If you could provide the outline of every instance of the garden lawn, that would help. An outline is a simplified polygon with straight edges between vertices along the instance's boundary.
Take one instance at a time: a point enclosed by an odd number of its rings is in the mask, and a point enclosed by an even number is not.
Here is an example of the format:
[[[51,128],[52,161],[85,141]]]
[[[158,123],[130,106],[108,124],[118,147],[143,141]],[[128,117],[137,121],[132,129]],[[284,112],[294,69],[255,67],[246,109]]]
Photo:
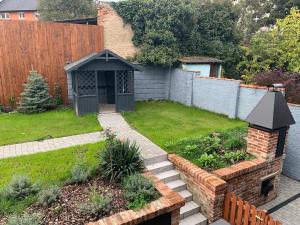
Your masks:
[[[0,190],[10,181],[13,175],[26,175],[30,177],[33,182],[38,182],[43,187],[54,185],[61,185],[70,175],[71,168],[78,162],[82,163],[85,162],[94,170],[96,169],[98,163],[95,154],[104,147],[104,142],[98,142],[100,143],[71,147],[59,150],[49,152],[11,158],[0,160],[0,169],[1,173],[0,180]],[[0,219],[2,214],[20,212],[36,199],[32,196],[24,200],[18,202],[5,200],[0,200]]]
[[[199,109],[198,108],[185,106],[181,104],[167,101],[149,101],[145,102],[137,102],[135,112],[124,113],[124,117],[131,126],[149,138],[155,143],[167,150],[171,150],[166,148],[170,143],[174,143],[183,138],[192,138],[206,135],[212,132],[219,131],[223,131],[235,128],[242,128],[248,125],[244,122],[239,120],[229,119],[228,117],[218,114]]]
[[[102,129],[98,123],[96,114],[91,114],[81,117],[77,117],[72,109],[64,108],[59,110],[55,110],[37,114],[22,114],[18,113],[6,114],[0,114],[0,146],[3,145],[19,143],[40,140],[48,138],[53,138],[74,135],[78,134],[98,131]]]

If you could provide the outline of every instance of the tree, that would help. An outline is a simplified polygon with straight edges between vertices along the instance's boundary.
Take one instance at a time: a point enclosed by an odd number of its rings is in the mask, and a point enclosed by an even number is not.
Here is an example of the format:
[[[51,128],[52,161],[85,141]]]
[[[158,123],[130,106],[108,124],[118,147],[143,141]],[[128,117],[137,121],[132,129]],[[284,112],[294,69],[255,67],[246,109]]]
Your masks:
[[[225,60],[225,70],[227,74],[232,75],[236,64],[239,58],[239,50],[238,46],[239,40],[239,36],[236,29],[236,24],[237,16],[231,3],[224,1],[214,1],[182,0],[129,0],[113,3],[113,6],[126,23],[130,23],[134,32],[133,43],[141,49],[140,53],[137,57],[137,60],[143,63],[166,66],[171,66],[175,64],[178,58],[182,56],[203,55],[215,57],[219,57]]]
[[[269,27],[275,24],[277,19],[282,19],[288,15],[292,7],[300,7],[300,0],[240,0],[236,5],[236,9],[239,15],[239,19],[238,26],[239,30],[243,33],[243,40],[247,43],[250,39],[260,28],[265,27]]]
[[[25,113],[34,113],[46,111],[51,105],[51,99],[49,93],[49,88],[44,78],[35,71],[31,71],[27,82],[24,86],[24,90],[21,94],[21,99],[19,104],[18,111]]]
[[[286,71],[298,73],[300,72],[300,33],[300,12],[297,8],[292,8],[289,15],[286,18],[278,20],[275,27],[268,31],[263,31],[259,32],[251,39],[249,47],[243,47],[244,53],[243,59],[237,67],[242,71],[244,79],[249,82],[256,73],[280,68]]]
[[[97,13],[97,9],[96,4],[94,0],[40,0],[40,4],[38,10],[41,20],[46,20],[50,21],[59,20],[74,19],[79,18],[96,17]]]

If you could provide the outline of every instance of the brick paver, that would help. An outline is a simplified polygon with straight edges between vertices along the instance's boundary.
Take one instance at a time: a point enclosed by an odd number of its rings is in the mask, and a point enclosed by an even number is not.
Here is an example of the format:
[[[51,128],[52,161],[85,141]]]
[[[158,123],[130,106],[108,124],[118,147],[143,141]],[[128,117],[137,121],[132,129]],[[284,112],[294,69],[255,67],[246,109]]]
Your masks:
[[[121,139],[128,139],[128,140],[136,142],[137,144],[141,149],[141,155],[144,160],[146,164],[153,163],[153,160],[158,157],[163,157],[167,158],[167,153],[158,146],[142,135],[130,127],[123,117],[118,113],[103,113],[99,114],[98,119],[101,125],[104,129],[109,129],[113,132]]]
[[[88,133],[59,138],[50,139],[42,141],[29,142],[25,143],[17,144],[12,145],[0,146],[0,159],[19,156],[24,155],[32,154],[40,152],[45,152],[64,148],[73,146],[99,142],[99,141],[104,140],[104,138],[102,134],[102,132],[96,132],[92,133]]]

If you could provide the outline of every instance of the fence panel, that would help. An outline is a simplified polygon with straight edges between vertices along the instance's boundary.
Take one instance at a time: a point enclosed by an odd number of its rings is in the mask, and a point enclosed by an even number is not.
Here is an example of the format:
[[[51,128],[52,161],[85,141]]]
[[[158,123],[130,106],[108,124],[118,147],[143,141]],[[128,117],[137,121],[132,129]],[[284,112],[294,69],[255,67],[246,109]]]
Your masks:
[[[265,211],[257,210],[255,206],[251,205],[247,202],[243,200],[239,197],[232,193],[227,193],[225,198],[224,213],[224,219],[230,223],[232,225],[281,225],[283,224],[279,221],[274,220],[271,216],[267,215]]]
[[[93,52],[97,52],[103,50],[103,26],[69,24],[46,22],[20,21],[10,21],[0,20],[0,104],[7,104],[10,96],[18,97],[23,89],[23,85],[26,81],[30,70],[35,69],[46,78],[49,84],[51,90],[53,90],[54,85],[57,84],[61,86],[63,90],[63,99],[67,103],[67,78],[64,70],[64,66],[67,62],[77,60]]]

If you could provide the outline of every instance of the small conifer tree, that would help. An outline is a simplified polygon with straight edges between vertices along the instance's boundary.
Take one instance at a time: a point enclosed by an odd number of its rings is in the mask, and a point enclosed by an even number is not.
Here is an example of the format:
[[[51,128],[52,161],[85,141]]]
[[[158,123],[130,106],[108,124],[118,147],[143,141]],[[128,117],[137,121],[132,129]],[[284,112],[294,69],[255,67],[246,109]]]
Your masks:
[[[51,104],[51,100],[49,92],[49,88],[48,85],[43,77],[36,72],[38,71],[30,71],[30,74],[27,82],[24,86],[24,90],[22,94],[21,93],[21,97],[18,109],[20,112],[27,113],[36,113],[45,111],[49,108]]]

